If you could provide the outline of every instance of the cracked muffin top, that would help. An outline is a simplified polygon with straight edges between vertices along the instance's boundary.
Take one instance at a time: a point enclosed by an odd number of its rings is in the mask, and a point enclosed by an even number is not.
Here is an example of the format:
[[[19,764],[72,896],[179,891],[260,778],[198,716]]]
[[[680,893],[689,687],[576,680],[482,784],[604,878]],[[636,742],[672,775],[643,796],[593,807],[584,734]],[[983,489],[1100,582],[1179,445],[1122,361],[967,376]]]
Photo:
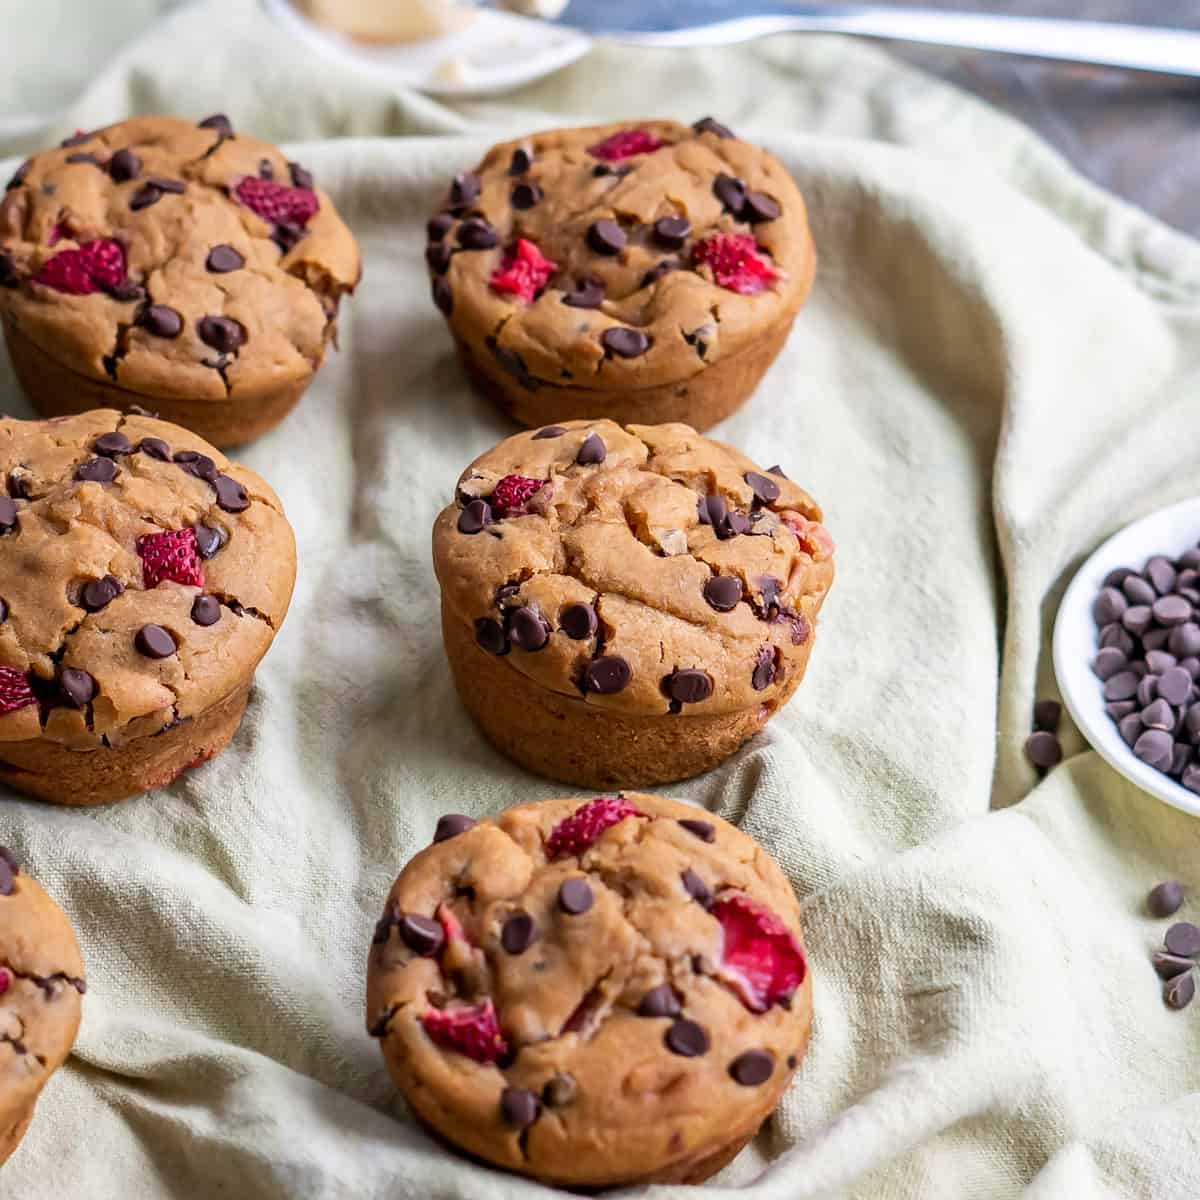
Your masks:
[[[493,1162],[560,1182],[602,1184],[632,1180],[745,1135],[773,1108],[807,1046],[812,1006],[797,901],[779,866],[744,833],[700,808],[652,796],[630,793],[592,800],[563,799],[523,804],[479,824],[464,816],[443,816],[432,846],[413,858],[397,880],[375,933],[368,974],[368,1020],[401,1087],[420,1115],[453,1142]]]
[[[747,348],[776,321],[790,320],[811,289],[816,261],[803,198],[780,161],[708,118],[691,128],[671,121],[549,131],[494,147],[474,171],[456,176],[441,210],[429,223],[428,259],[435,300],[460,338],[486,343],[506,370],[527,382],[611,388],[642,388],[688,379],[721,359]]]
[[[310,375],[321,363],[341,295],[353,288],[361,272],[357,247],[347,227],[303,166],[287,161],[276,147],[234,132],[223,116],[197,124],[169,117],[140,117],[91,133],[81,133],[24,163],[9,183],[0,211],[0,309],[38,347],[80,374],[145,394],[201,399],[269,392]]]
[[[627,427],[604,420],[572,422],[514,435],[480,457],[461,475],[456,502],[439,514],[434,531],[434,560],[445,608],[454,618],[472,624],[477,644],[548,689],[627,713],[714,715],[772,701],[807,657],[816,617],[833,577],[833,545],[814,499],[775,467],[765,471],[736,451],[681,424]]]
[[[20,869],[14,855],[0,845],[0,1161],[12,1118],[19,1118],[50,1075],[67,1057],[79,1026],[82,994],[86,991],[79,948],[68,919],[37,882]]]
[[[286,613],[295,577],[295,540],[275,494],[257,475],[230,462],[216,449],[182,428],[146,417],[99,410],[76,417],[36,421],[0,419],[0,683],[0,742],[42,737],[80,748],[127,741],[191,719],[248,681]]]

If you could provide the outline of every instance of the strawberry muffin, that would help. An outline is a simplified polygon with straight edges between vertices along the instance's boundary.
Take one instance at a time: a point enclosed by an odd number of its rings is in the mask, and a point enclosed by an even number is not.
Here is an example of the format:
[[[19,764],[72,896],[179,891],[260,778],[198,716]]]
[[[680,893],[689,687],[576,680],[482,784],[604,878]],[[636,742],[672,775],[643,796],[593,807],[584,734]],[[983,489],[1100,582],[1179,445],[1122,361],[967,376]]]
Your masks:
[[[86,990],[79,948],[69,920],[44,890],[20,868],[14,854],[0,845],[0,1166],[13,1153],[29,1126],[37,1100],[52,1074],[64,1063],[74,1043],[81,1017],[81,997]]]
[[[24,163],[9,182],[0,209],[0,315],[16,373],[35,408],[46,417],[100,407],[150,409],[221,447],[248,441],[277,425],[305,392],[335,336],[339,301],[359,280],[360,262],[355,240],[309,172],[269,144],[235,133],[227,118],[219,115],[198,123],[167,117],[140,117],[90,133],[82,133]]]
[[[776,466],[764,470],[742,454],[681,424],[621,427],[607,420],[568,422],[513,436],[479,458],[461,475],[455,501],[440,514],[434,529],[434,565],[441,588],[443,636],[459,694],[483,732],[498,749],[528,769],[566,783],[599,788],[641,786],[685,778],[713,768],[743,744],[789,699],[805,674],[820,609],[833,578],[833,545],[816,502]]]
[[[237,731],[256,669],[286,614],[295,576],[295,540],[275,494],[258,476],[230,462],[208,443],[175,425],[103,409],[80,416],[39,421],[0,419],[0,731],[0,761],[5,785],[35,797],[70,806],[108,802],[163,785],[219,752]]]
[[[490,1164],[560,1187],[593,1189],[663,1182],[699,1183],[727,1164],[758,1131],[790,1083],[809,1041],[813,1000],[796,899],[784,874],[759,845],[724,820],[681,802],[631,793],[589,800],[561,799],[519,805],[481,823],[460,815],[442,817],[432,845],[407,864],[392,889],[369,953],[367,1019],[393,1077],[418,1119],[455,1147]]]
[[[689,127],[668,121],[549,131],[495,146],[474,170],[457,175],[428,227],[427,261],[434,302],[446,317],[465,368],[483,393],[524,426],[603,416],[621,423],[685,422],[703,431],[745,402],[780,349],[813,284],[816,257],[803,198],[781,162],[709,118]]]

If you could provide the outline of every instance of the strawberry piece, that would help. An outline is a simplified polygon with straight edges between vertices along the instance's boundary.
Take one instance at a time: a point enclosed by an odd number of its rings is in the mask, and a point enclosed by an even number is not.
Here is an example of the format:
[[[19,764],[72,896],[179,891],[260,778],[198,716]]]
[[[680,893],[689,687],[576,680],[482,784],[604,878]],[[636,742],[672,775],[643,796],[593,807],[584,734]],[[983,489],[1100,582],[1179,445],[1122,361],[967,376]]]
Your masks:
[[[110,290],[127,280],[127,272],[124,251],[120,244],[111,239],[97,239],[82,243],[78,248],[60,251],[45,262],[33,278],[34,282],[68,294],[87,295],[102,290]]]
[[[468,941],[463,926],[454,913],[446,904],[442,903],[438,907],[435,913],[436,918],[442,926],[446,944],[450,945],[455,943]]]
[[[525,239],[518,239],[515,246],[506,253],[500,265],[491,275],[490,284],[494,291],[515,295],[525,303],[530,303],[545,287],[550,278],[557,269],[558,264],[544,257],[536,245]]]
[[[601,797],[589,801],[554,827],[546,843],[547,856],[552,860],[566,855],[579,855],[592,845],[606,830],[631,816],[645,816],[623,797]]]
[[[665,143],[653,135],[643,130],[636,129],[620,130],[586,149],[589,154],[606,162],[616,162],[638,155],[651,153],[661,148]]]
[[[499,518],[525,514],[527,503],[547,485],[546,481],[515,475],[508,475],[499,480],[494,489],[490,502],[494,514]]]
[[[0,667],[0,715],[8,714],[37,703],[27,674],[12,668]]]
[[[719,233],[699,241],[693,249],[692,260],[694,266],[708,265],[718,286],[742,295],[759,294],[780,278],[780,274],[769,260],[759,250],[753,235]]]
[[[765,1013],[773,1004],[786,1002],[805,979],[806,962],[803,950],[794,936],[773,912],[742,893],[724,895],[712,905],[711,913],[723,927],[724,943],[718,975],[751,1012]]]
[[[507,1043],[500,1032],[493,1003],[489,998],[477,1006],[448,1009],[430,1009],[421,1016],[422,1026],[431,1040],[441,1048],[462,1054],[479,1063],[493,1063],[507,1053]]]
[[[269,223],[303,226],[315,215],[319,208],[319,201],[315,192],[306,188],[291,187],[274,181],[255,176],[246,176],[235,186],[234,193],[239,201]]]
[[[4,969],[0,969],[0,996],[8,991],[13,978],[10,972]]]
[[[835,549],[833,540],[827,529],[822,524],[810,520],[794,510],[786,510],[781,515],[782,521],[793,531],[800,543],[802,549],[818,562],[832,557]]]
[[[150,590],[164,580],[170,580],[185,586],[204,586],[204,574],[198,552],[195,533],[191,526],[182,529],[141,536],[137,542],[137,551],[142,561],[144,589]]]

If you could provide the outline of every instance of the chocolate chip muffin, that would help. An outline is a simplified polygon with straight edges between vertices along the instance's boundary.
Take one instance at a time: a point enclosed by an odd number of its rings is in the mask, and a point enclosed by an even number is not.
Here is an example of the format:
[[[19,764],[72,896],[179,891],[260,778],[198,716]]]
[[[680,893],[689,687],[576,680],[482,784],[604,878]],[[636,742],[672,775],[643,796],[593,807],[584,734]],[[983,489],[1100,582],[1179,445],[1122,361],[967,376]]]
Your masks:
[[[81,997],[86,990],[79,947],[68,919],[37,882],[21,869],[12,853],[0,845],[0,1165],[13,1153],[30,1124],[37,1100],[50,1077],[65,1061],[75,1040],[81,1016]]]
[[[434,530],[434,565],[441,588],[444,641],[461,699],[496,748],[528,769],[561,781],[588,787],[639,786],[689,777],[716,766],[759,729],[800,684],[812,648],[817,615],[833,577],[833,546],[815,501],[776,466],[764,471],[740,453],[681,424],[621,427],[604,420],[570,422],[511,437],[477,459],[460,478],[456,501],[439,515]]]
[[[319,368],[332,338],[340,299],[359,280],[360,264],[355,240],[309,172],[269,144],[235,133],[225,116],[194,123],[169,117],[139,117],[92,133],[81,133],[24,163],[9,182],[0,210],[0,313],[15,371],[35,408],[45,416],[79,413],[96,407],[147,408],[221,446],[243,443],[273,428],[293,407]]]
[[[684,421],[703,431],[743,404],[783,345],[814,280],[816,258],[802,195],[780,162],[709,118],[690,128],[670,121],[550,131],[494,147],[474,171],[458,175],[429,227],[427,256],[435,302],[445,315],[465,366],[481,391],[524,426],[603,415],[623,424]]]
[[[164,785],[223,749],[239,726],[256,669],[286,613],[295,577],[295,540],[275,494],[258,476],[228,461],[207,442],[176,426],[145,417],[105,410],[47,421],[0,420],[0,705],[0,770],[5,785],[62,805],[104,803]]]
[[[381,1042],[389,1070],[418,1118],[454,1146],[494,1165],[563,1187],[596,1188],[657,1182],[700,1182],[729,1162],[756,1132],[783,1095],[808,1044],[812,1004],[796,899],[782,871],[754,841],[721,819],[681,802],[633,793],[587,801],[560,799],[520,805],[479,824],[464,816],[443,816],[433,843],[406,866],[392,889],[368,959],[368,1027]]]

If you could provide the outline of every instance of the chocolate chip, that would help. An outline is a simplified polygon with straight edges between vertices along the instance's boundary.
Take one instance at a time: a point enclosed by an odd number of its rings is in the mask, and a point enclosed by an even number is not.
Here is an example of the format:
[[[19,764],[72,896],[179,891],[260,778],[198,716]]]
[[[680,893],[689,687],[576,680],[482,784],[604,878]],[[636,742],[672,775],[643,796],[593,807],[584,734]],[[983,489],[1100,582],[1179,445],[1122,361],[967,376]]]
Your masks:
[[[563,303],[569,306],[586,309],[594,309],[599,308],[605,297],[603,284],[595,278],[586,278],[575,281],[572,291],[564,294]]]
[[[669,216],[658,219],[653,225],[653,238],[661,245],[669,249],[678,250],[683,246],[691,232],[691,223],[686,217],[678,216]]]
[[[206,560],[214,556],[225,544],[226,536],[219,530],[198,522],[193,528],[197,546],[197,551],[200,558]]]
[[[110,573],[101,578],[92,580],[85,584],[81,590],[80,597],[81,605],[89,612],[96,612],[102,610],[124,590],[123,586],[119,580]]]
[[[584,674],[585,691],[603,695],[614,694],[623,690],[630,682],[632,671],[627,661],[620,656],[609,655],[597,658],[588,664]]]
[[[202,627],[210,627],[220,619],[221,608],[220,604],[215,597],[208,595],[201,595],[196,597],[191,608],[191,618],[194,623]]]
[[[1164,881],[1153,888],[1147,898],[1147,908],[1152,915],[1157,918],[1164,918],[1177,912],[1184,902],[1184,891],[1181,885],[1175,881]]]
[[[781,215],[781,208],[777,201],[767,194],[760,191],[751,191],[746,194],[745,200],[740,214],[743,220],[752,224],[763,223],[776,220]]]
[[[1174,743],[1170,734],[1160,730],[1145,730],[1137,739],[1133,746],[1133,750],[1136,757],[1159,770],[1166,771],[1172,763],[1174,754]]]
[[[676,670],[662,680],[662,690],[670,698],[681,703],[698,703],[712,696],[713,684],[710,676],[704,671],[688,668]]]
[[[1177,659],[1183,660],[1200,655],[1200,625],[1190,621],[1177,626],[1171,630],[1168,645],[1171,654],[1175,655]]]
[[[170,339],[176,338],[183,330],[183,320],[182,315],[170,306],[155,304],[146,307],[138,316],[137,323],[151,334],[155,336]]]
[[[1150,558],[1146,563],[1143,574],[1150,582],[1160,596],[1164,596],[1175,590],[1177,579],[1177,572],[1175,567],[1168,558],[1160,555]]]
[[[1151,610],[1154,619],[1160,626],[1171,627],[1182,625],[1190,620],[1194,614],[1193,606],[1180,595],[1167,595],[1156,600],[1153,604]]]
[[[453,228],[455,221],[451,214],[442,213],[435,216],[429,220],[426,227],[428,240],[435,243],[443,241],[448,232]]]
[[[185,450],[178,452],[174,455],[174,461],[183,471],[211,484],[215,482],[218,474],[215,462],[211,458],[196,451]]]
[[[115,182],[121,183],[134,179],[140,172],[142,165],[140,158],[128,147],[117,150],[108,161],[108,173]]]
[[[228,317],[209,315],[201,318],[196,326],[200,339],[206,344],[222,353],[233,353],[245,342],[245,331],[240,323]]]
[[[1120,623],[1112,623],[1101,630],[1098,642],[1100,646],[1105,648],[1110,647],[1119,649],[1128,656],[1134,652],[1134,641]]]
[[[453,292],[451,286],[447,280],[439,276],[433,280],[431,287],[431,295],[436,307],[448,318],[453,312]]]
[[[752,673],[751,680],[753,689],[757,691],[765,690],[775,681],[776,671],[774,661],[774,652],[768,647],[764,647],[759,653]]]
[[[514,208],[523,211],[535,207],[543,198],[543,192],[541,187],[535,183],[522,182],[514,187],[511,194],[511,203]]]
[[[534,1093],[525,1089],[505,1087],[501,1095],[501,1112],[505,1123],[514,1128],[525,1129],[537,1120],[540,1110],[539,1100]]]
[[[778,499],[781,493],[778,485],[772,480],[763,475],[756,472],[747,472],[743,475],[744,480],[754,493],[758,500],[765,504],[772,502]]]
[[[1173,732],[1175,727],[1175,716],[1169,704],[1164,699],[1156,699],[1144,708],[1140,713],[1143,724],[1146,728],[1159,729]]]
[[[476,499],[469,502],[460,513],[457,524],[458,531],[467,535],[474,535],[479,533],[494,521],[490,505],[482,499]]]
[[[1040,770],[1048,770],[1062,761],[1063,753],[1057,736],[1051,732],[1039,731],[1030,735],[1025,744],[1025,752],[1030,763]]]
[[[592,223],[587,232],[587,241],[592,250],[603,256],[617,256],[627,245],[627,235],[618,223],[610,219],[602,219]]]
[[[555,439],[564,435],[567,430],[561,426],[552,425],[543,428],[534,433],[531,440],[540,440]]]
[[[1183,1009],[1194,999],[1196,987],[1194,973],[1190,971],[1180,974],[1164,983],[1163,990],[1164,1001],[1171,1008],[1177,1010]]]
[[[98,454],[110,457],[118,455],[129,454],[132,450],[131,442],[125,434],[117,431],[98,436],[93,443],[93,448]]]
[[[15,878],[18,872],[11,861],[11,857],[6,849],[0,848],[0,896],[10,896],[15,889]]]
[[[460,814],[444,814],[438,821],[432,843],[439,843],[458,836],[474,827],[477,823],[473,818]]]
[[[1163,979],[1170,979],[1190,969],[1195,965],[1191,959],[1171,955],[1164,952],[1159,951],[1152,954],[1152,963],[1157,974]]]
[[[258,174],[260,178],[268,180],[274,180],[274,166],[269,159],[264,158],[259,161]]]
[[[411,913],[402,915],[398,923],[400,936],[407,947],[420,956],[430,956],[436,954],[441,948],[445,939],[444,932],[439,922],[420,915]]]
[[[648,287],[667,275],[681,269],[682,264],[676,260],[661,260],[642,277],[639,287],[643,288]]]
[[[503,923],[500,938],[503,949],[511,955],[520,955],[526,951],[534,939],[535,925],[533,918],[526,912],[519,911],[509,916]]]
[[[314,178],[312,172],[296,162],[290,160],[287,164],[292,186],[305,190],[314,190]]]
[[[727,504],[722,496],[714,494],[710,496],[702,496],[698,498],[697,508],[698,520],[705,525],[718,526],[725,518],[727,514]]]
[[[524,147],[517,147],[512,154],[508,172],[510,176],[517,177],[526,173],[532,167],[533,157],[531,151]]]
[[[130,210],[139,211],[155,204],[161,199],[163,193],[155,184],[147,182],[134,192],[130,200]]]
[[[1092,612],[1097,625],[1103,626],[1120,620],[1129,605],[1128,601],[1124,594],[1115,587],[1101,589],[1093,603]]]
[[[704,598],[711,607],[720,612],[731,612],[742,600],[743,590],[740,578],[729,575],[715,575],[705,583],[703,591]]]
[[[1140,606],[1149,606],[1153,604],[1157,596],[1153,586],[1141,577],[1131,574],[1125,578],[1121,586],[1124,594],[1130,604]]]
[[[731,138],[735,136],[730,129],[710,116],[707,116],[693,123],[692,128],[696,133],[710,133],[720,138]]]
[[[562,883],[558,895],[558,902],[561,909],[566,913],[572,915],[581,915],[592,908],[594,900],[592,890],[585,880],[578,878],[569,878]]]
[[[576,455],[576,463],[580,465],[598,465],[605,461],[607,454],[606,445],[600,436],[594,432],[588,434],[582,443]]]
[[[1157,688],[1158,696],[1165,700],[1169,705],[1181,705],[1189,699],[1192,687],[1192,680],[1190,675],[1183,667],[1175,666],[1169,668],[1158,677]]]
[[[580,603],[565,606],[559,613],[559,627],[572,640],[586,640],[594,636],[598,628],[598,615],[592,606]]]
[[[735,536],[748,534],[751,530],[751,521],[744,513],[730,512],[720,524],[716,526],[716,532],[719,539],[723,540]]]
[[[218,113],[205,118],[198,123],[198,128],[212,129],[223,137],[234,137],[234,130],[230,120],[224,113]]]
[[[574,1077],[568,1074],[559,1072],[545,1084],[542,1093],[543,1103],[550,1107],[559,1108],[569,1106],[576,1098],[578,1094],[578,1084]]]
[[[1135,712],[1118,719],[1118,729],[1124,741],[1131,747],[1135,744],[1143,729],[1140,714]]]
[[[90,674],[82,670],[71,668],[66,668],[61,671],[58,681],[60,696],[64,703],[77,709],[82,709],[93,700],[98,690],[94,679]]]
[[[1126,655],[1118,649],[1111,647],[1100,648],[1093,661],[1092,666],[1093,671],[1101,681],[1106,681],[1117,675],[1126,669],[1128,662]]]
[[[0,497],[0,533],[8,533],[17,527],[18,521],[18,508],[14,501],[7,497]]]
[[[480,217],[471,217],[460,224],[457,234],[458,245],[467,250],[485,250],[495,247],[499,242],[498,236],[490,224],[484,219]]]
[[[690,833],[706,843],[713,843],[715,839],[715,828],[711,823],[701,820],[688,818],[679,820],[679,824]]]
[[[75,480],[80,481],[87,481],[103,483],[110,483],[116,478],[117,468],[111,459],[100,457],[88,460],[80,464],[75,471]]]
[[[601,337],[601,343],[609,353],[624,358],[632,358],[641,356],[650,348],[650,338],[640,330],[624,327],[614,327],[606,330]]]
[[[1174,924],[1166,932],[1164,939],[1164,947],[1170,953],[1177,956],[1194,959],[1200,956],[1200,927],[1187,921]]]
[[[726,211],[736,216],[740,214],[745,203],[746,197],[746,190],[744,181],[721,172],[713,183],[713,192],[721,203]]]
[[[487,617],[477,619],[474,623],[474,630],[476,643],[487,652],[499,656],[507,653],[509,649],[508,642],[503,627],[494,619]]]
[[[1033,726],[1036,731],[1057,732],[1061,721],[1062,706],[1059,702],[1052,700],[1042,700],[1035,703],[1033,713]]]
[[[535,607],[523,606],[513,611],[510,618],[510,637],[513,644],[526,652],[535,652],[542,649],[547,645],[550,635],[550,627]]]
[[[211,482],[216,492],[217,503],[219,507],[225,511],[233,513],[241,512],[248,508],[250,503],[248,495],[243,485],[233,478],[226,475],[218,475]]]
[[[15,263],[11,255],[4,251],[0,250],[0,287],[15,288],[19,285],[19,279]]]
[[[685,1057],[696,1057],[704,1055],[709,1050],[709,1038],[703,1027],[693,1021],[681,1018],[675,1021],[666,1033],[664,1040],[667,1047],[672,1053]]]
[[[206,260],[206,269],[210,272],[220,274],[228,273],[241,269],[244,265],[244,257],[233,247],[227,244],[218,244],[211,249]]]
[[[474,203],[479,197],[481,190],[481,182],[478,176],[467,172],[456,174],[451,184],[449,191],[449,198],[452,205],[456,207],[465,207]]]
[[[740,1086],[757,1086],[765,1082],[773,1074],[774,1062],[769,1054],[760,1050],[752,1050],[744,1053],[735,1059],[729,1066],[729,1074]]]
[[[691,898],[706,908],[711,904],[712,894],[709,888],[700,876],[689,867],[682,872],[681,877],[682,884]]]
[[[7,621],[9,613],[9,608],[7,602],[0,597],[0,623]]]
[[[1146,654],[1144,661],[1150,673],[1156,675],[1160,675],[1167,670],[1177,665],[1177,661],[1174,655],[1162,650],[1152,650]]]
[[[279,222],[272,228],[271,239],[277,246],[283,255],[287,254],[306,236],[307,230],[302,226],[293,223]]]
[[[540,381],[531,375],[523,359],[520,354],[505,346],[501,346],[492,339],[488,339],[488,344],[501,368],[527,389],[534,390],[540,386]]]
[[[162,461],[171,461],[171,450],[169,444],[162,439],[154,437],[148,437],[141,440],[138,448],[141,452],[154,459]]]
[[[1130,699],[1136,695],[1141,676],[1129,670],[1123,670],[1112,676],[1105,683],[1103,697],[1108,701],[1116,701]]]
[[[163,659],[176,653],[177,645],[172,635],[164,628],[156,624],[147,624],[140,629],[135,638],[135,647],[143,656],[153,659]]]
[[[187,184],[184,181],[170,178],[155,177],[149,180],[150,184],[165,193],[176,194],[185,194]]]

